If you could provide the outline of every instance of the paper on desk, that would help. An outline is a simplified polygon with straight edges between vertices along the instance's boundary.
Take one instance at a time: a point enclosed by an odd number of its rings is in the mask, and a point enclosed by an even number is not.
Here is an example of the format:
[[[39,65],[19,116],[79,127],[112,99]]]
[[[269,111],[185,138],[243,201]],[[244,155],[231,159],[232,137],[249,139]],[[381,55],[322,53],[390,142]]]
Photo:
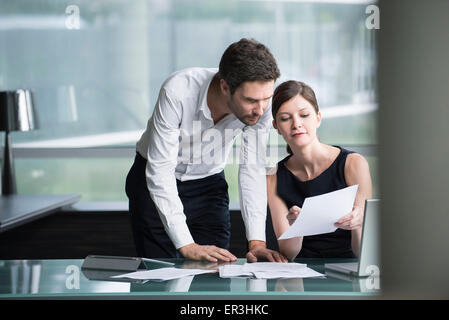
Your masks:
[[[162,268],[150,270],[146,270],[133,272],[115,276],[111,278],[125,278],[143,280],[157,280],[162,281],[176,279],[189,276],[207,273],[212,273],[217,271],[215,270],[189,269],[185,269],[170,267]]]
[[[265,262],[257,262],[255,263],[246,263],[243,265],[224,265],[219,268],[219,274],[221,278],[242,277],[253,277],[261,279],[290,278],[302,278],[323,276],[323,275],[309,268],[305,264],[295,263],[287,263]]]
[[[334,225],[339,219],[352,211],[356,195],[358,189],[358,185],[354,185],[349,187],[328,193],[312,197],[306,198],[303,204],[303,206],[297,219],[278,239],[279,240],[302,236],[306,236],[333,232],[337,229]]]
[[[274,271],[263,272],[261,271],[255,272],[253,273],[255,278],[262,279],[277,279],[284,278],[282,279],[291,278],[302,278],[319,277],[323,277],[324,275],[313,270],[314,269],[308,268],[303,268],[305,269],[300,269],[293,272],[293,271],[284,272]]]
[[[254,273],[247,271],[244,270],[242,265],[226,265],[219,267],[219,275],[221,278],[240,277],[252,277]]]
[[[306,264],[296,263],[271,262],[256,262],[254,263],[245,263],[242,267],[245,271],[254,272],[258,272],[258,271],[262,272],[277,271],[283,271],[287,272],[292,271],[297,271],[295,270],[306,268],[307,266]]]

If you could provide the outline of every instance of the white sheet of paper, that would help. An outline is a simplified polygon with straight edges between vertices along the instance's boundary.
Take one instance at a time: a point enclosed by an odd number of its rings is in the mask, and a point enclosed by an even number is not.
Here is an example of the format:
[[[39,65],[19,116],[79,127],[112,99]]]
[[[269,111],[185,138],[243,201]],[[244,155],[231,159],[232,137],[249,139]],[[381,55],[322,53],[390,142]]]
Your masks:
[[[252,272],[257,272],[259,271],[264,272],[268,272],[273,271],[280,272],[284,271],[287,272],[291,271],[295,271],[302,268],[306,268],[307,266],[306,264],[294,263],[272,262],[255,262],[253,263],[245,263],[242,267],[243,271]]]
[[[259,272],[254,272],[254,276],[259,279],[276,279],[283,278],[281,279],[292,278],[300,278],[319,277],[323,277],[324,275],[315,271],[315,270],[312,269],[307,267],[305,268],[299,269],[293,272],[294,271],[286,272],[279,272],[273,271],[263,272],[257,271]]]
[[[304,264],[296,263],[287,263],[265,262],[258,262],[254,263],[246,263],[243,265],[224,265],[219,268],[219,274],[221,278],[242,277],[254,277],[260,279],[296,278],[318,277],[324,275],[309,268]]]
[[[221,278],[242,277],[252,277],[253,273],[249,271],[245,271],[243,268],[243,265],[225,265],[220,267],[219,268],[219,275]]]
[[[181,277],[183,278],[173,279],[168,281],[167,289],[165,289],[169,292],[188,292],[190,288],[192,282],[195,276],[193,275],[189,275],[191,276]]]
[[[297,219],[277,240],[287,239],[300,236],[306,236],[333,232],[337,229],[334,225],[339,219],[352,211],[356,195],[358,189],[358,185],[354,185],[339,190],[305,199],[303,206]]]
[[[150,270],[146,270],[133,272],[120,275],[113,276],[113,278],[125,278],[143,280],[170,280],[200,274],[217,272],[214,270],[190,269],[184,269],[178,268],[168,267],[166,268],[162,268]]]

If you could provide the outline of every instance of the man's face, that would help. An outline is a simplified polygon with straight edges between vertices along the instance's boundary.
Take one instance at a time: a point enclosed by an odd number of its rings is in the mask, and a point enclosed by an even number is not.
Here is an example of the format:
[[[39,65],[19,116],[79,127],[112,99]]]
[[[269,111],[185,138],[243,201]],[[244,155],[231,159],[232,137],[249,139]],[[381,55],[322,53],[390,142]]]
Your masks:
[[[227,82],[222,83],[222,88],[227,96],[228,107],[235,116],[246,125],[255,125],[259,120],[261,116],[268,107],[270,98],[272,97],[274,89],[274,80],[268,81],[250,81],[242,83],[235,91],[234,94],[231,95],[226,83]]]

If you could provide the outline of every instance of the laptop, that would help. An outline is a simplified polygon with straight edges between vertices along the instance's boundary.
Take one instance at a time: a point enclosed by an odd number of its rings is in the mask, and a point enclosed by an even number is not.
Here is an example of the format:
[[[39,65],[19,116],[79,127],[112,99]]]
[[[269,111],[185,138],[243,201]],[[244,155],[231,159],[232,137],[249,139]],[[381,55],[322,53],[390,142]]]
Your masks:
[[[380,265],[379,238],[380,235],[379,230],[379,209],[380,199],[368,199],[365,203],[364,219],[363,224],[361,244],[359,258],[359,262],[347,263],[335,263],[325,264],[325,269],[356,277],[364,277],[371,276],[375,271],[379,272]]]

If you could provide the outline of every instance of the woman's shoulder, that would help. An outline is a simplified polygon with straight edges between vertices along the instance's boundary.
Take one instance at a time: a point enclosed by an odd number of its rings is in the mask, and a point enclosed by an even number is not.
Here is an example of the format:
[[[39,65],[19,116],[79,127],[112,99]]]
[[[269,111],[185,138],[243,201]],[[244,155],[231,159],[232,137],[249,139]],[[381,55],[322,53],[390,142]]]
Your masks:
[[[276,188],[277,178],[277,167],[278,166],[267,169],[266,175],[267,191],[269,192],[275,189]]]
[[[339,149],[339,152],[337,158],[339,158],[341,163],[341,160],[344,160],[343,164],[344,162],[345,167],[350,166],[356,164],[356,165],[360,163],[361,162],[366,161],[364,157],[358,153],[354,151],[340,146],[334,145],[333,148]]]
[[[267,180],[274,181],[276,180],[277,174],[279,170],[280,164],[282,162],[279,162],[275,164],[276,165],[272,167],[268,167],[266,170],[266,174]]]
[[[266,173],[267,179],[272,179],[270,180],[276,179],[276,176],[278,172],[286,164],[284,164],[287,159],[291,157],[291,155],[288,155],[283,159],[276,163],[277,164],[273,167],[270,167],[266,169]]]
[[[288,155],[278,162],[276,167],[279,168],[283,167],[284,165],[285,167],[285,162],[287,162],[289,158],[293,155],[292,154],[288,154]]]
[[[345,165],[345,175],[356,176],[366,171],[370,172],[369,171],[369,164],[365,157],[358,153],[354,152],[353,152],[349,154],[348,153]]]
[[[271,167],[266,170],[266,173],[267,177],[271,177],[276,175],[278,169],[277,164],[275,167]]]
[[[341,150],[336,160],[340,168],[344,170],[344,175],[347,177],[356,177],[366,172],[369,172],[369,166],[368,162],[365,157],[355,151],[338,146],[332,146]]]
[[[339,155],[343,155],[346,156],[352,154],[353,154],[356,152],[351,150],[338,145],[330,145],[330,147],[338,151]]]
[[[362,164],[367,163],[367,161],[365,157],[360,154],[355,152],[350,152],[352,153],[348,153],[347,158],[346,164],[353,165],[358,165]]]

